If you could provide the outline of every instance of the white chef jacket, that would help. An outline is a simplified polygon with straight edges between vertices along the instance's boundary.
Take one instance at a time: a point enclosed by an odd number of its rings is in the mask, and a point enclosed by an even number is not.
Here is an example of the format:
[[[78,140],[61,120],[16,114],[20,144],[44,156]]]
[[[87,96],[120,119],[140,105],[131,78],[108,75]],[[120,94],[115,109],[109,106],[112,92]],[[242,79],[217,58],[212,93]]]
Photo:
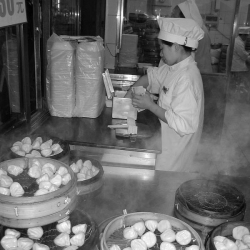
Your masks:
[[[158,105],[166,110],[165,115],[167,123],[160,120],[161,124],[162,152],[157,156],[156,163],[156,170],[175,171],[183,171],[187,172],[192,171],[192,162],[197,150],[203,126],[204,110],[204,101],[203,84],[200,72],[197,67],[197,65],[192,56],[172,66],[164,65],[160,67],[153,67],[148,69],[147,73],[149,82],[148,91],[152,93],[159,93]]]
[[[240,36],[237,36],[235,40],[235,42],[233,54],[232,66],[231,71],[236,72],[248,71],[248,68],[246,64],[246,61],[249,55],[247,51],[245,49],[245,44],[243,40],[242,40]]]

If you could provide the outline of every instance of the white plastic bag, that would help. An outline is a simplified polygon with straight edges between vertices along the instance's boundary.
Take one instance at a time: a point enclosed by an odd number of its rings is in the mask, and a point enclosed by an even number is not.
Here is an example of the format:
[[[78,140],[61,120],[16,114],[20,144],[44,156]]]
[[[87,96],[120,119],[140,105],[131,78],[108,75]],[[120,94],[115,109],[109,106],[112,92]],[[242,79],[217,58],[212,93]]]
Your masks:
[[[105,90],[103,82],[102,74],[104,70],[104,51],[103,42],[102,38],[98,37],[87,37],[79,42],[76,49],[76,63],[75,67],[76,89],[76,104],[73,116],[78,117],[85,117],[94,118],[98,117],[101,113],[105,105]]]
[[[47,60],[48,62],[46,76],[46,86],[47,102],[50,114],[53,116],[64,117],[72,117],[75,106],[75,79],[74,75],[75,61],[75,44],[72,42],[66,41],[62,39],[54,33],[48,40],[47,45]]]

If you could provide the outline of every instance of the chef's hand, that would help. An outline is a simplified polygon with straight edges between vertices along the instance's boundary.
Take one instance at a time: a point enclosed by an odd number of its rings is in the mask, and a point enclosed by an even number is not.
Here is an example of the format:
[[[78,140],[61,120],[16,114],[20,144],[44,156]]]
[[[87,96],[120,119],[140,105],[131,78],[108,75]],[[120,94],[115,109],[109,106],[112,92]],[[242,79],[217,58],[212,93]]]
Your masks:
[[[150,109],[151,105],[154,104],[154,103],[151,97],[150,98],[150,94],[146,92],[145,95],[141,96],[141,95],[132,94],[132,104],[135,108],[146,109]]]

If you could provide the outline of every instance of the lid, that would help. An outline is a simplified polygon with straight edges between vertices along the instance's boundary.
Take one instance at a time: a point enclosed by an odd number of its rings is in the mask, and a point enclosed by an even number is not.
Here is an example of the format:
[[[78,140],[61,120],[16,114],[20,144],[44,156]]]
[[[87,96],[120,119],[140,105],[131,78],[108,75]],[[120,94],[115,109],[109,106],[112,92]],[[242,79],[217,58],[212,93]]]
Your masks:
[[[222,182],[202,179],[196,180],[191,180],[184,183],[177,189],[176,194],[176,198],[185,207],[193,212],[207,216],[212,217],[228,217],[233,216],[237,214],[244,209],[245,205],[245,199],[242,193],[234,187]]]

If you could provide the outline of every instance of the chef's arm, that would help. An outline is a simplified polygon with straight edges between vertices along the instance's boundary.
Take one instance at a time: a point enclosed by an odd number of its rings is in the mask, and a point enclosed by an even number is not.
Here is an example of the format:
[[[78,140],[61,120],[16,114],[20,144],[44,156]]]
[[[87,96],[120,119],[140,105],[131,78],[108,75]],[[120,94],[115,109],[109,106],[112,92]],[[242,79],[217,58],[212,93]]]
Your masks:
[[[132,98],[132,87],[143,86],[145,88],[147,88],[149,84],[148,78],[147,75],[144,75],[138,79],[127,92],[125,96],[125,98]]]
[[[153,113],[161,120],[166,123],[168,123],[166,119],[165,114],[166,110],[162,108],[158,105],[156,103],[152,102],[152,104],[149,108],[149,110]]]

